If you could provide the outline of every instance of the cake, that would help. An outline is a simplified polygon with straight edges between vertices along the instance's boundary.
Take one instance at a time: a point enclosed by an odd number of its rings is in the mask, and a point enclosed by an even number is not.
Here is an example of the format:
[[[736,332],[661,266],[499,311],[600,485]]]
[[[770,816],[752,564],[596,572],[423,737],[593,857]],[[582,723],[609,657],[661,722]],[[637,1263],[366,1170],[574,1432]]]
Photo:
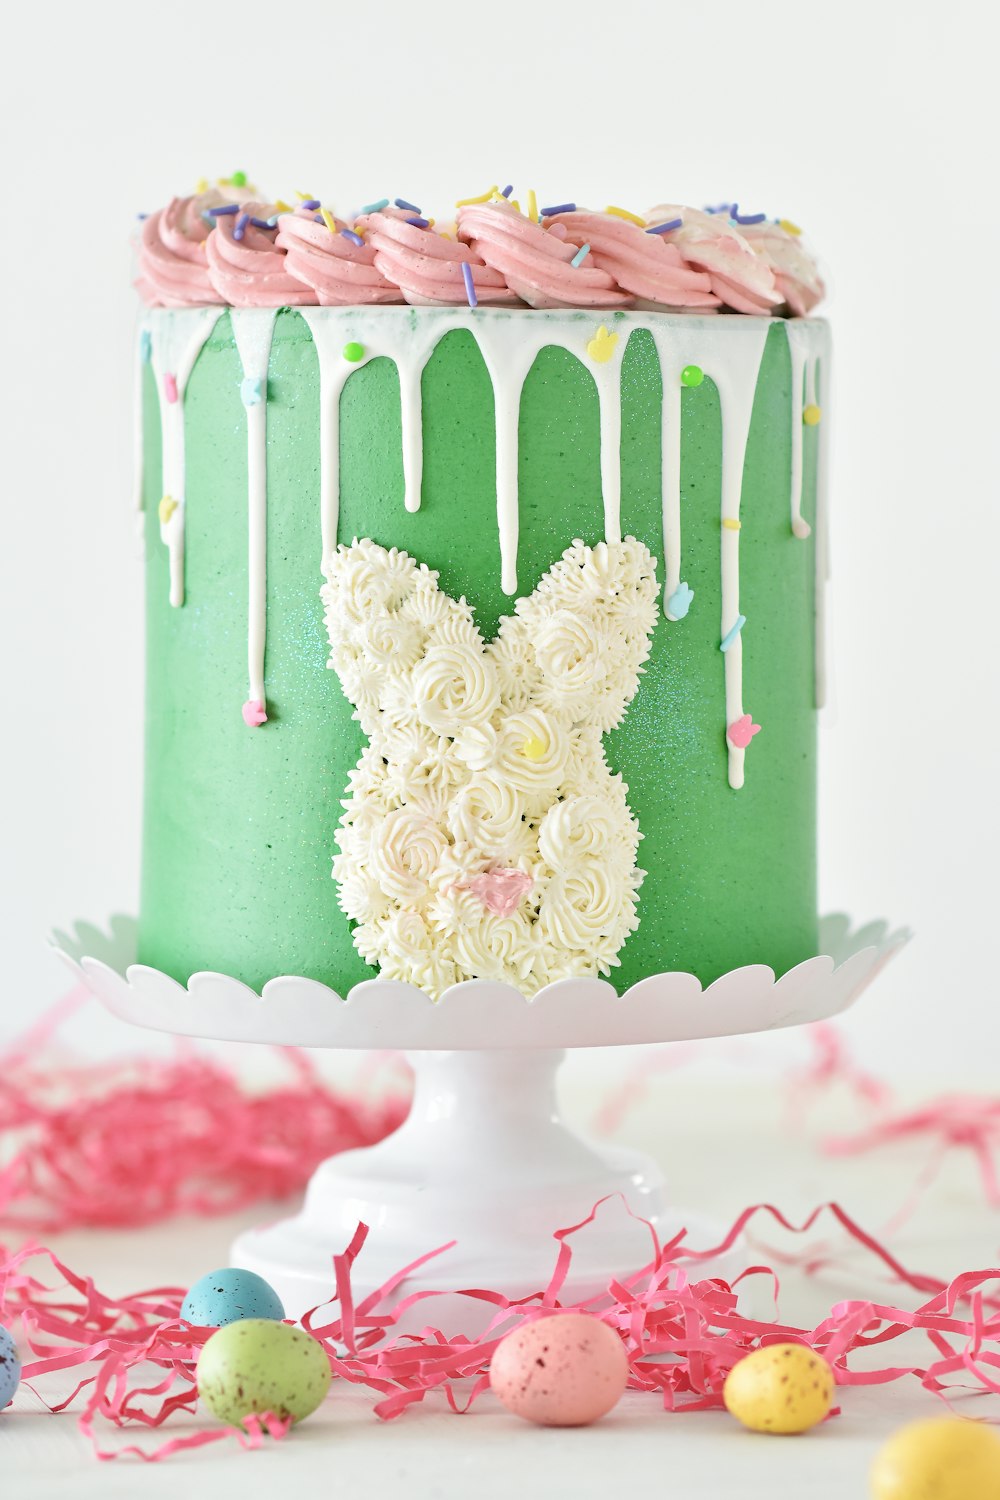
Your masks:
[[[816,952],[816,709],[822,693],[823,534],[821,386],[828,384],[828,328],[810,315],[824,289],[796,225],[725,205],[708,212],[663,203],[645,214],[518,201],[497,188],[458,203],[454,223],[441,226],[406,199],[380,200],[343,219],[316,199],[269,203],[238,174],[143,219],[138,242],[137,500],[145,515],[147,590],[146,754],[139,960],[185,982],[194,971],[219,970],[257,989],[281,973],[316,978],[341,994],[375,976],[412,982],[435,999],[462,979],[502,979],[529,996],[556,979],[602,975],[621,992],[648,976],[680,968],[708,982],[737,965],[764,963],[780,974]]]

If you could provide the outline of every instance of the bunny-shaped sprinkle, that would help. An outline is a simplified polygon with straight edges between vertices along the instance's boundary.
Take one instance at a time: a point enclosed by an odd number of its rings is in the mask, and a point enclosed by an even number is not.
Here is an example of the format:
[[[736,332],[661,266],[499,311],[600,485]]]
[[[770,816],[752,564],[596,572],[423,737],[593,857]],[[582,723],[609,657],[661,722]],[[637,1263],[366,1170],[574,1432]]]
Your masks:
[[[576,540],[486,645],[464,598],[455,601],[438,588],[437,575],[399,551],[364,540],[340,547],[328,558],[323,592],[331,660],[369,742],[350,776],[333,864],[341,908],[353,922],[356,949],[386,977],[407,980],[437,999],[452,984],[470,977],[506,980],[528,996],[559,977],[608,974],[636,920],[639,827],[626,802],[627,788],[607,765],[601,736],[620,722],[638,686],[656,617],[655,561],[643,544],[630,539],[589,547]]]

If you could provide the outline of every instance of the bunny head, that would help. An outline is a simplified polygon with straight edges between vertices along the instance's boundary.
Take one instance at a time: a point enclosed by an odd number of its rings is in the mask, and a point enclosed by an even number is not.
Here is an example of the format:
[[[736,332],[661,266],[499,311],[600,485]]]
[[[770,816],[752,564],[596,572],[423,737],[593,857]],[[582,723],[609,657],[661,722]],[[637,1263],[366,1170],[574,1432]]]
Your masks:
[[[450,984],[471,977],[503,979],[529,995],[559,977],[608,973],[636,922],[635,907],[643,872],[635,866],[640,832],[627,803],[627,787],[608,768],[601,736],[619,723],[637,690],[656,617],[655,561],[642,543],[630,539],[590,547],[577,540],[485,644],[465,598],[454,600],[439,589],[437,575],[405,554],[364,539],[338,548],[326,562],[323,594],[333,667],[369,742],[350,776],[333,864],[341,908],[353,922],[357,950],[386,977],[409,980],[437,999]]]

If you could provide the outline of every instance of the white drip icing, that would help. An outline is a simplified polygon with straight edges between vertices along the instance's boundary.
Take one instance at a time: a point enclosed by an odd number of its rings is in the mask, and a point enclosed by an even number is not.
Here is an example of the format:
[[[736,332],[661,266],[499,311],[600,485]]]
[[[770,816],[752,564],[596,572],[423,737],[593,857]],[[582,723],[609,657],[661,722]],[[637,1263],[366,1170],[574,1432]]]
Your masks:
[[[133,507],[138,512],[142,512],[144,503],[144,478],[145,456],[144,431],[144,391],[145,369],[151,355],[151,338],[148,313],[145,308],[141,308],[136,328],[133,375]]]
[[[821,707],[825,701],[825,622],[824,597],[828,563],[828,554],[825,505],[826,433],[828,414],[822,411],[817,396],[817,372],[823,364],[824,385],[828,385],[829,353],[830,343],[826,323],[795,320],[786,324],[791,366],[791,407],[790,416],[792,443],[790,503],[792,532],[799,538],[808,538],[812,531],[802,514],[804,424],[804,413],[810,406],[820,410],[816,488],[815,647],[814,681],[816,706]]]
[[[831,399],[831,343],[827,326],[823,323],[818,334],[820,388],[816,389],[816,360],[812,365],[812,394],[809,398],[821,406],[821,418],[818,430],[815,513],[816,518],[815,644],[815,706],[820,709],[827,701],[826,588],[830,576],[828,491],[829,461],[828,435]],[[817,395],[822,395],[822,402],[816,400]]]
[[[261,711],[266,709],[264,670],[266,642],[267,520],[267,379],[276,309],[253,309],[232,310],[231,316],[234,338],[240,356],[244,382],[259,382],[259,398],[249,402],[243,398],[247,416],[248,463],[248,659],[249,702],[260,705]]]
[[[156,382],[160,411],[162,439],[162,494],[174,504],[166,517],[161,513],[160,538],[169,549],[171,606],[180,607],[184,601],[185,462],[184,401],[187,383],[198,356],[224,310],[220,307],[155,310],[149,317],[151,336],[151,364]],[[174,392],[168,388],[172,377],[177,399],[169,399]]]

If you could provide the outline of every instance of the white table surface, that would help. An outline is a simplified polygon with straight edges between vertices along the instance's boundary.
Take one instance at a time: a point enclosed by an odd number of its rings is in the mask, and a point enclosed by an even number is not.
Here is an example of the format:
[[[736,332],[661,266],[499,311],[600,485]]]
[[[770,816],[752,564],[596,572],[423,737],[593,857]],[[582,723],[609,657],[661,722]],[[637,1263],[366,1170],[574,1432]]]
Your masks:
[[[879,1444],[897,1425],[945,1410],[911,1378],[886,1387],[842,1390],[843,1415],[804,1438],[774,1439],[747,1434],[725,1413],[664,1414],[655,1397],[629,1393],[608,1418],[588,1430],[539,1430],[517,1421],[487,1394],[467,1416],[452,1415],[439,1395],[388,1424],[374,1418],[370,1396],[337,1385],[323,1408],[281,1443],[247,1454],[224,1442],[150,1466],[130,1459],[101,1464],[94,1459],[72,1413],[53,1416],[24,1388],[0,1419],[0,1488],[14,1500],[177,1494],[211,1497],[273,1497],[276,1487],[303,1496],[404,1495],[416,1500],[605,1495],[609,1488],[686,1500],[694,1496],[768,1500],[808,1494],[811,1500],[850,1500],[867,1494],[866,1473]],[[910,1144],[850,1158],[830,1158],[817,1149],[817,1136],[858,1123],[858,1107],[844,1092],[821,1102],[807,1128],[790,1125],[786,1097],[773,1081],[665,1073],[617,1129],[617,1138],[656,1153],[667,1170],[674,1200],[729,1220],[750,1202],[770,1200],[794,1218],[832,1197],[876,1232],[907,1195],[929,1148]],[[92,1275],[101,1289],[122,1292],[156,1284],[185,1284],[227,1259],[227,1246],[238,1228],[274,1213],[268,1208],[236,1219],[176,1222],[142,1232],[72,1233],[52,1243],[72,1267]],[[997,1264],[998,1215],[986,1206],[972,1163],[957,1152],[914,1216],[892,1239],[893,1250],[912,1268],[948,1278],[960,1270]],[[890,1289],[864,1255],[844,1243],[838,1269],[810,1279],[790,1268],[783,1275],[782,1314],[791,1321],[812,1325],[841,1297],[875,1295],[910,1307],[922,1299],[903,1288]],[[580,1123],[593,1114],[594,1101],[578,1078],[567,1091],[567,1115]],[[885,1363],[917,1363],[919,1353],[890,1346]],[[164,1434],[179,1435],[202,1421],[172,1421]],[[790,1250],[799,1244],[762,1230],[761,1238]],[[151,1447],[157,1435],[137,1430],[128,1435]],[[110,1447],[120,1434],[102,1428]]]

